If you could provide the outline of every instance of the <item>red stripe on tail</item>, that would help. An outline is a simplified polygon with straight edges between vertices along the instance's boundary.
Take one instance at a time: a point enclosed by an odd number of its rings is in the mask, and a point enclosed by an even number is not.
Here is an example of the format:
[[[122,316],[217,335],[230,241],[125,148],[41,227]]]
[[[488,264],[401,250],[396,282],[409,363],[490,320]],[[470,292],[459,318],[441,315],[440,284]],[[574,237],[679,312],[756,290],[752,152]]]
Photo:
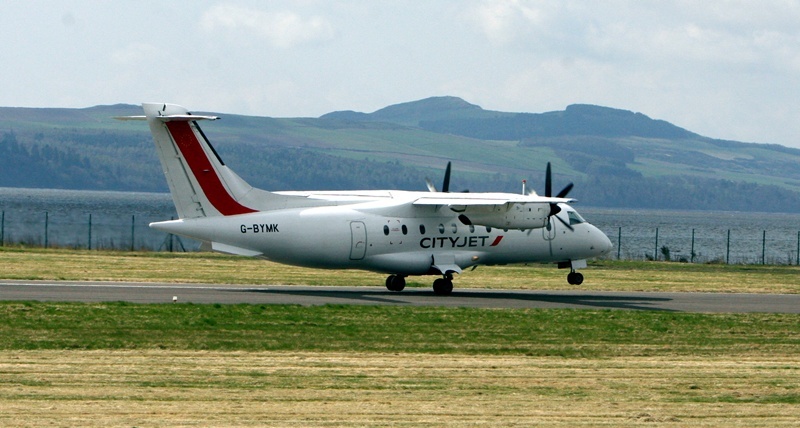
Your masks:
[[[257,211],[240,204],[233,198],[222,183],[196,136],[188,121],[169,121],[166,125],[193,174],[200,185],[205,195],[210,202],[221,214],[226,216],[231,215],[252,213]]]

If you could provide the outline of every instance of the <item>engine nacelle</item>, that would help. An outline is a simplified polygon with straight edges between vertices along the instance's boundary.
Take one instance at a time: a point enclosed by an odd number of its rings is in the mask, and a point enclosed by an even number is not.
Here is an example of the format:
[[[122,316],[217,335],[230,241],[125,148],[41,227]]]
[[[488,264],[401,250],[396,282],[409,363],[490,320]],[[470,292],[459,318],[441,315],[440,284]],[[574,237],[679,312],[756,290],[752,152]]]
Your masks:
[[[542,228],[546,226],[551,209],[549,203],[518,203],[514,204],[487,207],[470,207],[463,211],[459,218],[464,224],[471,224],[503,229],[529,229]]]

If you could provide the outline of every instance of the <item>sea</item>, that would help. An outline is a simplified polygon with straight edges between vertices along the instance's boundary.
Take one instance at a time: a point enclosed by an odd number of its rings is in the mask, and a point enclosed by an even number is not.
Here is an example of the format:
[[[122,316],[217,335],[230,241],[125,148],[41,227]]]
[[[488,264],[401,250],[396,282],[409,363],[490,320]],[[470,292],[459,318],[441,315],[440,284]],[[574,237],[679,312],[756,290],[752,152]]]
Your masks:
[[[800,245],[800,213],[769,213],[714,211],[684,211],[637,209],[616,209],[574,206],[586,220],[603,230],[615,246],[607,258],[627,260],[666,260],[702,263],[761,264],[798,264]],[[178,218],[171,197],[166,193],[0,188],[0,245],[18,244],[47,247],[161,251],[197,251],[201,243],[150,229],[148,223]]]

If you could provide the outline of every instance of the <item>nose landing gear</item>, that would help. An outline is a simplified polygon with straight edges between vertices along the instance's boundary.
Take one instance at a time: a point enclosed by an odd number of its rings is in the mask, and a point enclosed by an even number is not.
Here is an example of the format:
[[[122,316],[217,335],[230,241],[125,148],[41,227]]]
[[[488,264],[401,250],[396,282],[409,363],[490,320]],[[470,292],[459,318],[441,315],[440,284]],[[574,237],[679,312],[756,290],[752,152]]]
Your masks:
[[[567,276],[567,282],[571,285],[579,285],[583,283],[584,278],[582,274],[573,270]]]

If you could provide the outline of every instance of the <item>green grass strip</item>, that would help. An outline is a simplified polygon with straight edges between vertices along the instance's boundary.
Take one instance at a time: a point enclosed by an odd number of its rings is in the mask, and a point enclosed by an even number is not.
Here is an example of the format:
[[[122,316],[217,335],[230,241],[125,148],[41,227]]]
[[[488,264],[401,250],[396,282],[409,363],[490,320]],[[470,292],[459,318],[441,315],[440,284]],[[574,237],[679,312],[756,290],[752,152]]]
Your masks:
[[[790,355],[800,353],[800,314],[701,314],[646,311],[587,310],[510,310],[420,307],[249,305],[206,305],[184,304],[140,305],[124,303],[70,303],[0,302],[0,350],[57,349],[145,349],[255,351],[325,351],[442,353],[582,357],[610,357],[622,355]]]

